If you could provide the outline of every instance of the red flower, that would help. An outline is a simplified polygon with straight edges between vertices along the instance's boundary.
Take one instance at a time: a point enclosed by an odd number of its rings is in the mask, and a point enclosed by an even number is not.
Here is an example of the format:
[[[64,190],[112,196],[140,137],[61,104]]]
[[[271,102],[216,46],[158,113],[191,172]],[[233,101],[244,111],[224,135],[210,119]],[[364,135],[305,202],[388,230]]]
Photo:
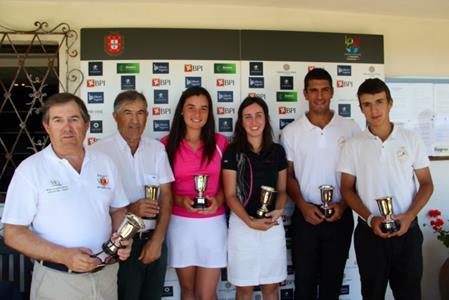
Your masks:
[[[428,212],[428,216],[432,218],[433,218],[437,217],[441,215],[441,211],[436,209],[434,210],[429,210]]]

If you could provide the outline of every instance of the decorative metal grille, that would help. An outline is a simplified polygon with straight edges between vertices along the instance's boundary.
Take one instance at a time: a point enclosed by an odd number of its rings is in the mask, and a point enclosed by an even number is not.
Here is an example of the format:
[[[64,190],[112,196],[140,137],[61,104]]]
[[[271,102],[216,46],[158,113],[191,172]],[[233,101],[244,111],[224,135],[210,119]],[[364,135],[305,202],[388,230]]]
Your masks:
[[[65,23],[61,23],[51,29],[46,22],[35,22],[33,30],[26,31],[11,29],[0,25],[0,159],[0,202],[4,202],[7,188],[15,169],[23,159],[43,149],[49,143],[48,138],[41,125],[40,109],[45,99],[49,96],[60,91],[76,93],[80,87],[84,77],[81,71],[77,68],[73,68],[74,58],[78,56],[78,52],[74,47],[79,35]]]

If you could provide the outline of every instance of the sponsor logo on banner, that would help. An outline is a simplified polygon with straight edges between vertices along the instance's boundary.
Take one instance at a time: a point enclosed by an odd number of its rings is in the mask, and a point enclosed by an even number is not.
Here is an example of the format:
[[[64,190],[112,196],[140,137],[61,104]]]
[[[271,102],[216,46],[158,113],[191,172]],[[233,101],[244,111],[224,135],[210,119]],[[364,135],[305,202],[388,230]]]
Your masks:
[[[194,72],[202,72],[204,69],[202,65],[185,64],[184,67],[184,72],[189,72],[187,73]]]
[[[249,77],[249,88],[264,88],[264,77]]]
[[[173,286],[164,286],[163,289],[162,297],[164,298],[165,297],[173,297],[174,295],[174,291]]]
[[[344,38],[345,56],[347,60],[351,61],[355,61],[360,60],[361,54],[361,40],[360,36],[345,36]]]
[[[94,144],[97,140],[97,138],[95,137],[88,137],[87,140],[88,145],[90,145]]]
[[[152,85],[153,87],[166,86],[170,86],[171,84],[171,80],[169,79],[153,78],[152,81]]]
[[[86,82],[88,88],[91,87],[104,87],[105,85],[105,80],[100,80],[88,79]]]
[[[310,64],[307,68],[308,72],[309,72],[315,68],[315,66],[311,65]]]
[[[153,107],[152,110],[152,115],[160,115],[171,114],[171,109],[169,108],[163,108],[157,107]]]
[[[104,92],[88,92],[87,99],[88,97],[87,102],[89,104],[99,104],[104,103]]]
[[[276,95],[277,102],[297,102],[298,98],[297,93],[296,91],[292,91],[288,92],[277,92]]]
[[[352,67],[349,65],[337,65],[337,75],[340,76],[351,76],[352,74]]]
[[[170,125],[169,120],[153,120],[153,131],[156,132],[168,132],[170,129]]]
[[[88,75],[91,76],[102,76],[103,74],[103,62],[99,61],[95,61],[97,62],[88,62]]]
[[[168,90],[163,90],[155,89],[154,92],[154,104],[168,104],[169,100],[168,95]]]
[[[117,70],[117,74],[136,74],[140,73],[140,64],[138,63],[117,63],[116,70]]]
[[[88,111],[92,119],[93,115],[103,115],[104,113],[105,112],[101,109],[88,109]]]
[[[217,101],[220,102],[233,102],[233,91],[218,91],[217,94]]]
[[[236,64],[228,63],[215,63],[214,66],[214,73],[219,74],[236,74],[237,71]]]
[[[351,104],[340,104],[342,103],[338,104],[338,114],[343,117],[351,117]]]
[[[263,76],[263,62],[249,62],[249,68],[250,76]]]
[[[93,133],[102,133],[103,131],[102,120],[91,120],[90,123],[90,132]]]
[[[368,68],[368,72],[364,72],[363,75],[374,77],[378,77],[381,76],[380,72],[376,71],[376,70],[375,66],[369,66]]]
[[[121,53],[124,48],[124,38],[122,35],[118,34],[109,34],[105,36],[104,41],[104,48],[106,53],[113,56],[118,55]]]
[[[219,115],[230,114],[234,114],[235,112],[235,108],[227,107],[217,107],[217,114]]]
[[[280,115],[291,114],[295,114],[296,112],[296,108],[292,107],[289,107],[282,106],[278,107],[278,112]]]
[[[353,86],[353,82],[352,81],[338,80],[337,80],[336,84],[337,88],[353,87],[351,86]]]
[[[234,86],[235,82],[233,79],[216,79],[216,86],[220,87],[229,86]]]
[[[264,100],[266,99],[266,95],[262,93],[249,92],[248,95],[250,97],[258,97]]]
[[[340,291],[340,295],[349,295],[350,293],[350,285],[346,284],[347,285],[342,285]]]
[[[135,90],[136,88],[136,80],[135,76],[121,76],[121,90]]]
[[[156,63],[157,62],[153,63],[153,74],[168,74],[169,72],[169,64],[168,62]]]
[[[202,78],[200,77],[185,77],[185,87],[188,88],[194,86],[202,86]]]
[[[293,76],[281,76],[280,79],[280,89],[283,90],[292,90],[293,88]]]
[[[233,119],[231,118],[220,118],[218,119],[219,127],[219,132],[233,132]]]
[[[294,121],[294,119],[293,118],[289,118],[287,119],[279,119],[279,126],[280,130],[281,130],[290,123]]]

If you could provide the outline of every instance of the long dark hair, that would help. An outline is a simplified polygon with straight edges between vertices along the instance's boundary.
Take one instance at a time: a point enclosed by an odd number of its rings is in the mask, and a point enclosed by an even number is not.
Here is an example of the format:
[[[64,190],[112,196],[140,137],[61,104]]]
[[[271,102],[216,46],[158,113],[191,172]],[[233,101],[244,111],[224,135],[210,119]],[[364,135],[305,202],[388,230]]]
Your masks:
[[[242,124],[243,120],[243,110],[247,107],[253,104],[259,105],[263,110],[265,117],[265,127],[263,131],[262,149],[267,150],[271,148],[273,144],[273,131],[270,122],[269,112],[268,107],[264,100],[259,97],[255,97],[247,96],[241,104],[238,111],[238,118],[236,122],[235,129],[231,144],[230,146],[234,147],[237,153],[242,153],[251,149],[251,145],[249,143],[247,138],[247,134]]]
[[[210,94],[205,88],[198,86],[193,86],[185,90],[182,94],[178,103],[173,117],[172,126],[168,138],[167,147],[167,152],[171,165],[173,166],[175,155],[183,138],[185,137],[186,131],[186,125],[182,116],[182,112],[186,99],[193,96],[200,96],[202,95],[206,97],[208,102],[208,117],[205,125],[201,129],[201,139],[204,145],[202,159],[202,163],[207,160],[207,164],[211,162],[216,149],[215,132],[215,123],[213,114],[212,101]]]

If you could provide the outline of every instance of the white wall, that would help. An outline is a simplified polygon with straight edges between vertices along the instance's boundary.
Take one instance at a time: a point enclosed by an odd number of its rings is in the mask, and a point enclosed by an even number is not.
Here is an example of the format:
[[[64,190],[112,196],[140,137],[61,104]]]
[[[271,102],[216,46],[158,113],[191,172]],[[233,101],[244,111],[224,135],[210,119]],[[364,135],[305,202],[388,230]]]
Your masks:
[[[139,4],[93,3],[50,2],[24,1],[2,1],[0,3],[0,24],[11,28],[27,30],[32,29],[34,21],[47,21],[51,27],[65,21],[75,30],[85,27],[149,27],[174,28],[254,29],[285,30],[327,32],[343,32],[384,35],[385,48],[385,77],[401,76],[436,77],[449,77],[449,20],[436,20],[362,14],[350,14],[321,11],[310,11],[289,9],[222,6],[187,6]],[[424,277],[423,281],[424,299],[435,299],[439,297],[437,276],[439,267],[448,255],[448,251],[433,235],[430,228],[426,226],[424,248]],[[435,192],[428,206],[424,208],[423,213],[430,208],[439,208],[449,217],[449,205],[446,204],[449,193],[449,180],[445,177],[449,170],[449,161],[435,161],[430,165],[435,185]],[[426,218],[422,216],[419,223],[427,222]]]

